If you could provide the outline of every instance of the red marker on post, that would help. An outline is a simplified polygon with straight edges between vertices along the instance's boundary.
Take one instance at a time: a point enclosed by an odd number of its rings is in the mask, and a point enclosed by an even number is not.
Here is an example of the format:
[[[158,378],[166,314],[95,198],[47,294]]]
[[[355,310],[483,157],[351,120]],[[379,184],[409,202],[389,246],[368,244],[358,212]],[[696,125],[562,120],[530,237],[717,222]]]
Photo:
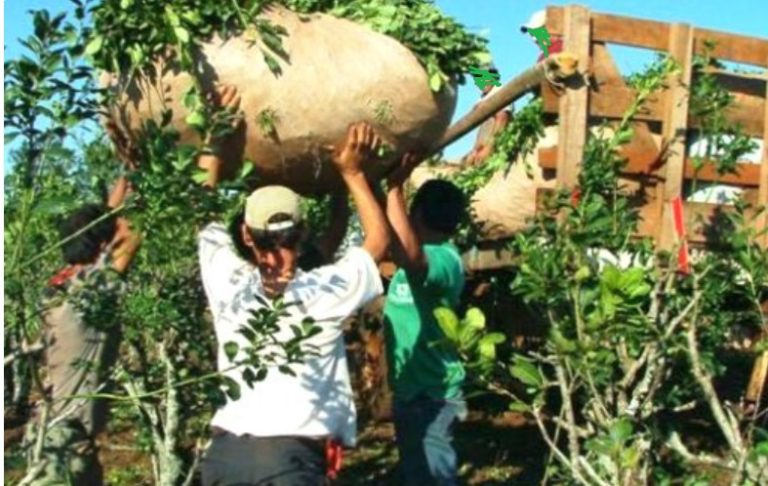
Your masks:
[[[688,255],[687,241],[685,235],[685,229],[683,213],[683,203],[681,197],[675,197],[671,202],[672,205],[675,230],[678,240],[681,244],[678,253],[678,259],[679,271],[685,274],[690,274],[690,269]]]

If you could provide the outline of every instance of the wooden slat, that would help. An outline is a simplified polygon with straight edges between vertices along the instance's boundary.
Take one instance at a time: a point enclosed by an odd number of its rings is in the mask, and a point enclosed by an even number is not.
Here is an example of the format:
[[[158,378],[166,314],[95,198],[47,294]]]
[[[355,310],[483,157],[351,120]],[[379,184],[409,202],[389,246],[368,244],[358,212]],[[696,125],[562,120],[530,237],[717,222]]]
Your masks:
[[[717,175],[716,166],[713,162],[705,162],[697,175],[691,158],[686,158],[684,173],[686,179],[693,179],[695,174],[698,181],[717,182],[742,186],[758,187],[760,182],[760,165],[746,162],[737,164],[737,173],[733,174]]]
[[[712,56],[719,59],[732,61],[764,67],[768,67],[768,39],[763,38],[751,37],[735,34],[705,29],[697,28],[694,31],[694,51],[698,54],[702,54],[705,48],[704,43],[707,39],[715,42],[715,46],[712,52]]]
[[[645,20],[621,16],[592,13],[593,27],[592,37],[594,41],[600,41],[633,46],[650,48],[658,50],[666,50],[667,46],[666,40],[669,35],[669,24],[661,22]],[[547,7],[546,26],[550,34],[563,35],[564,29],[564,7]]]
[[[717,83],[724,88],[733,93],[741,93],[761,98],[765,95],[766,89],[766,73],[762,75],[730,72],[725,70],[708,68],[704,71],[713,74]]]
[[[634,91],[624,86],[609,82],[590,90],[589,117],[621,119],[626,110],[635,97]],[[754,137],[762,137],[764,126],[762,114],[766,103],[764,98],[737,92],[734,96],[734,105],[726,111],[726,118],[729,122],[743,126],[744,134]],[[664,116],[664,105],[663,98],[658,96],[648,98],[642,111],[632,119],[639,121],[662,121]],[[546,82],[541,88],[544,113],[558,113],[559,95]],[[689,127],[697,129],[700,125],[699,120],[692,116],[689,120]]]
[[[669,250],[675,245],[676,241],[672,213],[671,200],[682,195],[684,174],[688,112],[688,92],[686,88],[690,83],[692,72],[692,51],[693,43],[692,28],[686,24],[673,24],[670,31],[669,46],[670,55],[679,63],[682,68],[680,74],[671,76],[667,83],[669,87],[666,93],[665,108],[666,113],[663,129],[663,139],[668,142],[664,182],[658,185],[661,207],[661,216],[657,237],[658,248]]]
[[[578,180],[578,175],[583,158],[584,146],[586,141],[588,98],[589,90],[587,85],[582,83],[579,87],[568,86],[565,94],[560,98],[559,119],[558,185],[562,187],[574,187]],[[565,49],[574,54],[580,61],[590,59],[590,12],[585,7],[574,5],[565,9],[563,37]]]
[[[615,15],[592,13],[592,39],[598,41],[665,51],[669,48],[666,41],[670,31],[670,24],[661,22]],[[694,48],[696,53],[702,53],[705,40],[710,39],[718,43],[712,53],[716,58],[761,66],[765,66],[768,55],[768,39],[747,36],[697,28],[694,32]],[[560,7],[547,7],[547,30],[554,35],[562,35],[564,31],[564,9]]]
[[[741,186],[757,188],[760,184],[761,178],[761,165],[747,162],[737,163],[737,174],[718,175],[714,163],[706,160],[696,178],[700,182],[716,182]],[[620,149],[619,154],[629,160],[622,174],[635,176],[642,175],[652,175],[654,171],[653,165],[657,160],[659,152],[629,145]],[[544,169],[557,169],[557,146],[552,146],[538,149],[538,164]],[[684,176],[685,180],[692,180],[695,174],[694,161],[689,157],[685,157]],[[663,180],[663,174],[660,174],[659,178]]]
[[[728,213],[734,210],[734,206],[728,205],[690,202],[684,202],[684,211],[687,240],[692,244],[701,245],[709,241],[716,231],[726,229],[728,226],[720,222]],[[753,213],[752,211],[747,211],[746,216],[751,217]]]

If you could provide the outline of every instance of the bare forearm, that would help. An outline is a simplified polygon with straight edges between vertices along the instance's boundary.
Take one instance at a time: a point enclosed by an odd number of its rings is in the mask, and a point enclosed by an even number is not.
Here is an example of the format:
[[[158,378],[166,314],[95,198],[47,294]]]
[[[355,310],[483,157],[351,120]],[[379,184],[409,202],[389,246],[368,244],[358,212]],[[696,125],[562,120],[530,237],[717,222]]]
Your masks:
[[[124,273],[132,261],[140,245],[141,241],[140,235],[132,231],[129,226],[128,221],[124,218],[118,218],[117,223],[117,227],[113,243],[113,247],[111,256],[114,269],[120,273]]]
[[[400,251],[393,252],[393,256],[397,265],[406,268],[406,270],[415,270],[417,271],[426,269],[426,260],[420,242],[413,229],[407,213],[404,192],[401,186],[396,186],[388,189],[386,209],[388,220],[393,229],[398,245]]]
[[[506,110],[502,110],[495,115],[494,120],[494,127],[493,134],[495,135],[504,130],[509,122],[509,114]]]
[[[220,180],[220,174],[222,162],[219,156],[212,154],[203,154],[198,159],[198,163],[199,167],[207,171],[208,176],[203,185],[210,188],[215,188]]]
[[[107,206],[112,209],[116,208],[122,205],[130,189],[130,187],[127,179],[125,176],[121,176],[116,182],[108,197]]]
[[[376,262],[382,261],[389,242],[389,234],[384,213],[382,209],[377,202],[373,193],[363,173],[358,172],[354,173],[341,174],[357,207],[365,236],[363,246],[371,255]]]

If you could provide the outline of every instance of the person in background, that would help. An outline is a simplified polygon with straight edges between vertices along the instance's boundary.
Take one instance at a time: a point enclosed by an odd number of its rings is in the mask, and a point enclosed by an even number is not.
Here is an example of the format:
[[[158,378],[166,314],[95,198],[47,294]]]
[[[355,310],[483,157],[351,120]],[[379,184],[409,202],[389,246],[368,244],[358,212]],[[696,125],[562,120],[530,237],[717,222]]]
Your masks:
[[[483,163],[493,153],[493,143],[494,137],[506,127],[510,119],[510,113],[506,108],[499,111],[492,117],[483,122],[478,128],[475,143],[470,153],[465,156],[462,163],[471,166],[475,166]],[[481,98],[476,105],[488,97],[493,95],[499,88],[488,84],[482,91]],[[487,70],[492,73],[499,73],[495,66],[491,65]]]
[[[88,204],[76,210],[60,224],[59,233],[64,242],[62,248],[66,266],[49,281],[43,297],[43,339],[50,404],[46,414],[38,409],[38,418],[47,415],[42,453],[39,458],[30,458],[29,468],[39,471],[32,485],[66,484],[103,485],[103,471],[99,463],[94,438],[104,428],[106,420],[106,403],[102,400],[84,397],[102,390],[117,356],[120,330],[118,323],[113,320],[120,293],[119,276],[126,272],[140,245],[140,238],[130,230],[127,219],[109,214],[123,204],[131,188],[125,176],[118,179],[105,204]],[[131,155],[118,137],[118,153],[131,171],[136,167]],[[38,429],[33,426],[30,435],[35,436]]]
[[[429,180],[418,189],[407,214],[403,185],[419,160],[406,154],[400,166],[387,180],[386,209],[388,221],[393,231],[392,256],[398,268],[389,286],[384,312],[390,383],[393,390],[393,412],[403,485],[457,485],[457,455],[452,444],[454,423],[466,417],[466,407],[462,393],[465,371],[457,354],[434,344],[445,337],[433,313],[439,307],[457,308],[464,283],[464,273],[460,252],[450,241],[462,218],[466,202],[460,189],[446,180]]]
[[[540,10],[535,12],[521,28],[521,32],[530,36],[540,49],[540,42],[534,34],[546,28],[546,10]],[[538,56],[537,63],[542,61],[547,57],[563,51],[564,46],[562,37],[549,35],[549,42],[547,50],[547,55],[543,52]]]
[[[218,369],[240,385],[241,397],[217,410],[212,420],[212,438],[201,465],[203,485],[264,484],[292,486],[325,484],[335,465],[328,457],[328,451],[338,451],[330,442],[353,446],[356,439],[356,414],[346,359],[342,325],[343,320],[383,292],[377,264],[384,256],[389,240],[384,213],[375,198],[362,170],[363,163],[372,157],[381,141],[369,125],[357,124],[350,127],[344,141],[333,154],[333,161],[357,208],[365,236],[362,247],[351,247],[340,260],[305,272],[298,265],[305,226],[300,197],[285,186],[266,186],[253,191],[246,200],[240,224],[231,225],[232,232],[222,223],[211,223],[199,232],[199,255],[201,276],[212,314],[218,345]],[[322,331],[305,343],[316,347],[316,354],[291,367],[296,376],[288,376],[272,368],[264,379],[249,387],[242,381],[240,370],[233,370],[224,350],[225,343],[235,341],[244,349],[249,343],[237,332],[251,317],[251,312],[261,310],[277,297],[300,305],[290,307],[288,316],[280,318],[278,340],[294,336],[290,327],[310,317]],[[199,163],[209,171],[207,186],[216,187],[221,161],[216,155],[208,155]],[[237,97],[232,89],[225,88],[221,97],[223,106],[237,106]],[[237,245],[244,249],[244,255],[238,254]]]

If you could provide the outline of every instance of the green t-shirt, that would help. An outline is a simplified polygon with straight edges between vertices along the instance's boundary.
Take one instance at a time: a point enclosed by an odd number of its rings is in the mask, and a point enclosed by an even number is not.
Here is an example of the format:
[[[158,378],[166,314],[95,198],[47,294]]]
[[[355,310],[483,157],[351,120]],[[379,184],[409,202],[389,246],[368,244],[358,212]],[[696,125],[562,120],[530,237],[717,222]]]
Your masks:
[[[465,373],[459,357],[442,346],[430,345],[442,339],[444,335],[434,316],[434,310],[439,307],[457,307],[464,284],[464,276],[461,258],[456,247],[448,242],[437,245],[424,245],[423,249],[428,263],[428,271],[422,282],[417,282],[401,268],[395,274],[390,284],[384,312],[386,321],[385,336],[386,334],[390,381],[396,399],[406,401],[422,393],[434,398],[455,398],[460,396]]]

